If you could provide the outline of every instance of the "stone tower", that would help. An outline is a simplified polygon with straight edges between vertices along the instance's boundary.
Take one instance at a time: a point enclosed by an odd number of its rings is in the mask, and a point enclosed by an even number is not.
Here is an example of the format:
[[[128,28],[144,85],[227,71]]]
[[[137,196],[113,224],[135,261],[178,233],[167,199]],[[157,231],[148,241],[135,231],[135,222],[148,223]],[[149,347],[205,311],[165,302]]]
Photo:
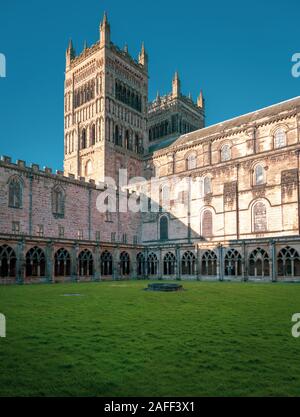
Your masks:
[[[81,177],[103,182],[107,176],[116,179],[120,168],[127,168],[129,177],[142,175],[142,161],[144,150],[148,148],[147,121],[148,75],[148,57],[143,44],[137,61],[130,55],[127,46],[122,50],[112,43],[110,26],[106,12],[100,25],[100,40],[89,48],[86,44],[83,50],[77,57],[71,40],[66,52],[65,99],[65,124],[64,171],[66,175],[73,174],[76,178]]]

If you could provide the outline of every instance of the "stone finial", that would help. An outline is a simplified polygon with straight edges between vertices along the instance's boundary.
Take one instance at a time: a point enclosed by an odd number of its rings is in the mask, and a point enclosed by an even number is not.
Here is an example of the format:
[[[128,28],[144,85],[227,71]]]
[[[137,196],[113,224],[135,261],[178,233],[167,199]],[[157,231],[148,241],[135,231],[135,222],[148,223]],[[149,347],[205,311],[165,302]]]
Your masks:
[[[198,107],[203,109],[205,105],[205,101],[203,96],[203,92],[201,89],[200,94],[197,100],[197,105]]]
[[[179,76],[178,71],[176,71],[173,79],[172,88],[172,93],[173,97],[179,97],[181,94],[181,82]]]

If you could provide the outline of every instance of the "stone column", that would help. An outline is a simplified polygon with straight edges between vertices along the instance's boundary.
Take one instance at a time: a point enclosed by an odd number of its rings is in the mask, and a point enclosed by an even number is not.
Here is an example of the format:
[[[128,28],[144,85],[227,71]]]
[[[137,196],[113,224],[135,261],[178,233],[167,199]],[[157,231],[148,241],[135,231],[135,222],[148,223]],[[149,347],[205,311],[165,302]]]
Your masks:
[[[243,282],[247,282],[248,280],[248,276],[247,259],[247,251],[246,244],[247,243],[243,242],[242,249],[242,278]]]
[[[119,280],[123,277],[121,277],[120,262],[120,250],[118,245],[114,250],[113,253],[113,280]]]
[[[222,281],[224,280],[224,276],[223,259],[223,246],[221,245],[219,245],[218,249],[218,253],[217,270],[217,274],[220,281]]]
[[[196,265],[197,281],[201,281],[201,251],[199,246],[197,244],[196,250],[197,256],[196,260],[197,264]]]
[[[101,281],[101,267],[100,263],[101,255],[101,249],[99,243],[95,248],[95,258],[94,277],[94,281],[99,282],[97,281]]]
[[[272,282],[276,282],[277,280],[277,268],[276,249],[276,243],[273,239],[270,243],[270,276],[272,280]]]
[[[162,252],[162,248],[159,248],[159,258],[158,273],[158,277],[160,280],[163,279],[163,267]]]
[[[16,252],[17,261],[16,262],[16,283],[19,284],[23,284],[25,280],[26,268],[26,262],[24,248],[25,250],[25,242],[26,241],[22,240],[17,243]]]
[[[46,279],[48,283],[54,283],[54,264],[53,259],[54,255],[53,246],[53,242],[51,241],[47,243],[47,244],[45,252],[46,258]]]
[[[181,280],[182,278],[181,274],[182,274],[181,268],[180,251],[180,247],[178,246],[177,245],[175,250],[176,256],[176,280]]]
[[[78,282],[79,278],[78,273],[79,268],[78,263],[79,248],[78,244],[74,244],[71,251],[71,280],[74,282]]]

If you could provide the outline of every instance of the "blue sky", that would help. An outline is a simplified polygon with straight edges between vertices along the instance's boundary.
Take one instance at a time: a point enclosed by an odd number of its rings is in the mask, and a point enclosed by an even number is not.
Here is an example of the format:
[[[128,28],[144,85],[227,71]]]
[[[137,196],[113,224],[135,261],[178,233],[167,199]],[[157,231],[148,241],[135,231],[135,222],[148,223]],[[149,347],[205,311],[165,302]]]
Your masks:
[[[172,76],[177,68],[180,74],[184,93],[190,93],[195,99],[202,87],[206,100],[208,125],[299,95],[300,80],[291,76],[291,56],[300,50],[299,0],[288,0],[284,2],[277,0],[254,0],[246,2],[236,1],[169,0],[146,2],[138,0],[88,0],[81,2],[66,0],[39,1],[35,0],[2,0],[0,12],[0,52],[7,56],[7,79],[0,78],[0,154],[58,169],[62,169],[63,151],[63,87],[65,63],[65,49],[71,36],[77,52],[82,50],[85,39],[89,45],[97,41],[99,34],[98,27],[104,11],[108,12],[112,33],[112,41],[121,47],[128,43],[130,53],[136,56],[144,39],[149,55],[150,63],[150,98],[154,98],[158,89],[162,94],[170,91]]]

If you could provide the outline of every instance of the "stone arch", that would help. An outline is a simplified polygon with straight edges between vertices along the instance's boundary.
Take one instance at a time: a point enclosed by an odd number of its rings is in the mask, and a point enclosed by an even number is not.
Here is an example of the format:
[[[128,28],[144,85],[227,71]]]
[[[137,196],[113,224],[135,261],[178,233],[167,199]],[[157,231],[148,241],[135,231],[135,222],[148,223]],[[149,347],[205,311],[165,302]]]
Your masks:
[[[0,246],[0,278],[3,278],[16,277],[16,264],[17,260],[16,255],[14,249],[7,245],[4,245]]]
[[[176,257],[172,252],[168,252],[164,257],[163,262],[163,269],[164,275],[171,276],[171,275],[175,275],[176,263]]]
[[[94,264],[93,255],[91,251],[87,249],[86,249],[82,251],[81,251],[78,257],[78,262],[79,276],[89,276],[89,277],[93,276],[94,272]]]
[[[130,257],[128,253],[124,251],[120,255],[120,271],[122,276],[129,276],[130,274],[130,270],[131,266]]]
[[[195,275],[196,271],[196,258],[195,254],[189,251],[188,251],[183,254],[181,262],[181,272],[183,276],[187,275]]]
[[[107,251],[102,252],[100,259],[101,267],[101,275],[104,276],[112,276],[113,274],[113,257],[111,253],[106,250]]]
[[[154,253],[150,253],[148,256],[147,260],[148,274],[151,276],[156,276],[158,273],[158,259],[156,254]]]
[[[46,257],[44,252],[45,251],[40,248],[36,246],[32,248],[26,253],[26,276],[29,277],[44,277],[46,273]]]
[[[202,256],[201,261],[202,276],[216,276],[217,274],[217,256],[215,252],[211,250],[207,250]]]
[[[278,254],[277,259],[277,272],[278,276],[286,278],[291,277],[300,277],[300,259],[298,251],[288,245],[287,247],[281,249]]]
[[[66,249],[62,248],[55,253],[54,258],[54,274],[56,277],[60,277],[60,276],[64,277],[72,275],[71,274],[71,257],[69,253]]]
[[[238,251],[234,249],[229,249],[226,254],[224,260],[224,270],[225,276],[232,276],[237,277],[242,276],[242,257],[239,251]]]
[[[270,271],[269,256],[267,252],[263,249],[262,248],[258,248],[254,250],[253,250],[249,257],[249,276],[262,278],[267,277],[270,275]]]

